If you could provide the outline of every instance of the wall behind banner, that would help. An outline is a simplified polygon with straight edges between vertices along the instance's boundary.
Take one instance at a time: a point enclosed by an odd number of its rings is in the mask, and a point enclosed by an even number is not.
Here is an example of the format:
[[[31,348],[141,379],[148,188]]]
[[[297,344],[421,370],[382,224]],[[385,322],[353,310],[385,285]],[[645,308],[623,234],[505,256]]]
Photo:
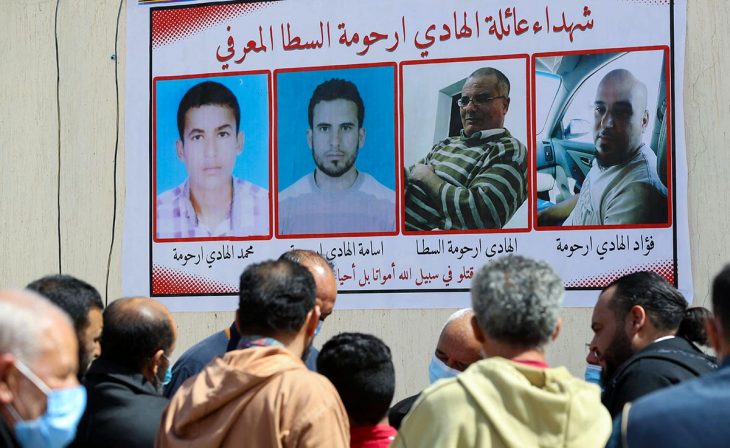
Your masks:
[[[4,0],[0,17],[0,136],[0,164],[3,168],[0,185],[0,251],[3,260],[0,272],[0,286],[22,286],[41,275],[58,272],[59,221],[62,272],[77,275],[104,291],[108,253],[112,236],[114,152],[116,125],[115,115],[114,38],[119,0],[99,0],[92,2],[61,1],[58,16],[58,42],[60,77],[60,129],[56,113],[56,61],[54,43],[54,16],[57,0]],[[709,307],[710,279],[730,257],[730,233],[726,232],[727,207],[719,200],[730,188],[726,167],[730,165],[730,152],[725,149],[730,136],[730,86],[724,81],[730,70],[730,57],[724,54],[730,43],[730,1],[693,0],[689,3],[684,95],[689,178],[689,208],[693,274],[696,302]],[[443,321],[453,310],[335,311],[318,337],[317,346],[339,331],[366,331],[382,337],[394,352],[397,375],[397,399],[416,392],[427,383],[427,366]],[[585,353],[584,343],[590,340],[590,309],[572,308],[564,310],[563,332],[548,354],[552,364],[566,364],[575,375],[582,375]],[[176,313],[180,329],[175,358],[195,342],[229,324],[233,313]],[[121,292],[120,263],[124,191],[124,142],[122,114],[118,160],[118,192],[116,237],[111,263],[108,297],[117,299]],[[125,22],[122,10],[118,50],[119,60],[120,96],[123,100]],[[57,137],[60,132],[60,196],[57,184],[59,152]]]

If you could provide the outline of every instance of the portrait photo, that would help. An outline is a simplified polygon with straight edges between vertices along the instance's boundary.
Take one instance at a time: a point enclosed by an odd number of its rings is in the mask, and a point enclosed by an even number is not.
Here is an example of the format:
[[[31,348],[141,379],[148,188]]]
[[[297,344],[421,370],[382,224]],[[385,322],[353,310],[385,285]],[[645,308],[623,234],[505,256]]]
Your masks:
[[[306,70],[275,71],[276,112],[277,236],[356,235],[384,235],[396,233],[396,197],[395,64]]]
[[[666,72],[667,48],[655,48],[616,52],[597,51],[581,53],[535,55],[536,188],[535,193],[536,224],[538,229],[668,226],[671,191],[669,132],[670,113]]]
[[[269,77],[265,72],[213,77],[158,78],[154,80],[153,190],[154,198],[153,234],[156,241],[168,239],[240,239],[265,237],[270,235],[270,190],[269,167],[270,162]]]
[[[404,196],[403,221],[405,233],[429,232],[476,233],[528,229],[528,109],[527,56],[506,57],[432,62],[415,61],[402,64],[403,156]]]

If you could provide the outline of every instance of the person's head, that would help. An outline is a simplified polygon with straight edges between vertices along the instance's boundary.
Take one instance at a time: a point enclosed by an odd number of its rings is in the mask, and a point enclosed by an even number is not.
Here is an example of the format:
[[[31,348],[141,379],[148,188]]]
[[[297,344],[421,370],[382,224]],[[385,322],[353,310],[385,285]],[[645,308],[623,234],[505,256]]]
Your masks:
[[[236,318],[237,326],[242,336],[258,335],[277,339],[294,352],[304,356],[313,339],[319,319],[319,308],[315,303],[315,282],[310,272],[302,265],[286,260],[279,259],[250,265],[243,272],[240,278],[239,303]]]
[[[489,67],[483,67],[472,73],[466,80],[462,88],[459,104],[463,130],[467,136],[479,131],[500,128],[504,127],[504,120],[509,108],[510,100],[509,96],[510,90],[510,83],[507,77],[499,70]],[[469,102],[464,104],[465,100]]]
[[[713,318],[712,313],[707,309],[698,305],[697,307],[691,307],[687,309],[677,331],[676,336],[684,338],[699,345],[710,346],[706,326],[707,322]]]
[[[596,94],[594,105],[594,139],[596,150],[596,159],[601,166],[606,167],[624,163],[632,156],[642,143],[642,135],[647,126],[649,118],[647,108],[647,86],[634,77],[632,73],[624,69],[618,69],[610,72],[600,81]]]
[[[708,337],[712,346],[717,354],[719,361],[722,362],[730,356],[730,265],[726,265],[720,273],[714,278],[712,286],[712,309],[714,316],[707,323],[707,329]]]
[[[230,182],[236,158],[243,150],[244,135],[240,128],[240,107],[234,94],[222,84],[211,81],[205,81],[194,86],[184,95],[178,107],[177,120],[179,139],[176,143],[177,156],[186,166],[190,186],[194,192],[202,191],[215,192],[220,191]]]
[[[175,347],[177,331],[173,317],[164,305],[153,299],[140,297],[118,299],[110,304],[104,312],[104,332],[102,336],[102,353],[100,359],[108,361],[120,367],[142,373],[147,380],[158,388],[162,385],[167,371],[171,367],[170,358]]]
[[[395,373],[389,347],[375,336],[359,333],[341,333],[325,343],[317,359],[317,371],[329,379],[338,391],[349,417],[352,426],[369,425],[378,424],[385,417],[393,397],[395,388]]]
[[[355,169],[354,165],[360,148],[364,145],[366,132],[363,125],[365,110],[364,104],[356,86],[352,82],[341,79],[330,79],[317,86],[310,99],[308,110],[309,128],[307,132],[307,141],[319,172],[330,177],[339,177]]]
[[[594,336],[590,343],[590,350],[595,351],[603,368],[603,375],[605,379],[611,378],[615,372],[625,361],[660,337],[675,334],[685,313],[687,303],[681,293],[659,275],[653,272],[642,271],[626,275],[614,281],[602,291],[593,310],[591,326]]]
[[[556,338],[560,328],[559,309],[564,296],[563,282],[549,264],[521,256],[506,256],[486,264],[474,277],[471,290],[472,305],[475,315],[475,334],[482,344],[484,355],[511,358],[510,354],[533,350],[543,351],[545,345]]]
[[[71,320],[65,312],[44,298],[31,291],[7,290],[0,292],[0,417],[13,432],[22,446],[62,446],[72,440],[86,403],[85,390],[80,386],[76,375],[78,368],[77,341]]]
[[[300,264],[309,270],[314,279],[316,287],[316,303],[320,309],[320,321],[324,321],[333,311],[335,305],[337,294],[337,282],[332,264],[321,255],[315,251],[304,249],[292,249],[282,254],[279,259],[286,260]]]
[[[477,339],[471,323],[475,312],[470,308],[465,308],[457,311],[450,316],[442,328],[433,357],[429,366],[429,377],[431,384],[439,379],[450,377],[462,372],[473,363],[481,359],[481,344]]]
[[[93,360],[99,356],[101,352],[100,340],[103,327],[102,311],[104,306],[99,293],[93,286],[77,278],[67,275],[50,275],[31,282],[26,288],[43,296],[62,309],[71,317],[78,340],[79,369],[77,375],[81,378]]]

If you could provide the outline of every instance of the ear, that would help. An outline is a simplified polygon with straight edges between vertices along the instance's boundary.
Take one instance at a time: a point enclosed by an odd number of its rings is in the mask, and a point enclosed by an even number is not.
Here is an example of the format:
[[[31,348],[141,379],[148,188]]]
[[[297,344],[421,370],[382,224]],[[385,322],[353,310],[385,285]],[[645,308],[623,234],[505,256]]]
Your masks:
[[[642,130],[645,130],[648,125],[649,121],[649,114],[647,110],[645,110],[642,116]]]
[[[145,377],[148,381],[152,382],[158,373],[159,367],[161,364],[161,360],[164,355],[164,351],[162,349],[158,349],[144,367],[142,372]]]
[[[475,337],[480,344],[483,344],[485,340],[485,336],[477,321],[475,316],[471,316],[470,323],[472,327]]]
[[[709,340],[711,345],[717,354],[722,353],[722,342],[723,338],[722,331],[722,327],[719,321],[717,315],[713,318],[705,320],[705,327],[707,334]]]
[[[310,127],[307,131],[307,143],[310,149],[313,149],[313,131]]]
[[[15,359],[13,355],[9,353],[0,354],[0,405],[12,403],[14,396],[13,390],[17,390],[17,376],[12,372],[17,371],[14,367]]]
[[[511,99],[508,97],[503,99],[504,101],[504,113],[506,114],[508,112]]]
[[[634,305],[627,314],[626,319],[626,325],[630,335],[636,334],[646,325],[648,317],[643,307],[639,305]]]
[[[308,339],[314,337],[314,336],[319,320],[321,314],[319,305],[315,305],[313,309],[308,313],[305,322],[305,333]]]
[[[364,147],[365,142],[366,132],[365,128],[360,127],[359,130],[358,135],[359,133],[358,144],[358,149],[362,148],[363,145]]]
[[[243,152],[243,148],[245,140],[245,136],[243,132],[244,131],[239,131],[237,135],[237,147],[239,148],[237,152],[237,155],[239,155]]]
[[[178,139],[177,141],[176,139],[176,152],[178,159],[184,162],[185,162],[184,151],[184,144],[182,140]]]
[[[560,333],[562,326],[562,318],[559,318],[556,324],[550,339],[552,343],[553,342],[557,339]]]

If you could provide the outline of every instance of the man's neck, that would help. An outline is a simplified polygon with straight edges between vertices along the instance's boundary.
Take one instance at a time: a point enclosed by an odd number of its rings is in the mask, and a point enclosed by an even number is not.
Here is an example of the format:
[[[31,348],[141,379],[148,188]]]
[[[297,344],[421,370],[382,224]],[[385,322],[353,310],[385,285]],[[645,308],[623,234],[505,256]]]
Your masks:
[[[353,166],[352,168],[342,175],[338,177],[332,177],[327,175],[318,168],[315,170],[314,179],[316,184],[321,191],[342,191],[351,188],[359,176],[357,169]]]
[[[507,359],[515,361],[524,361],[532,363],[546,363],[545,353],[542,350],[534,348],[527,348],[513,347],[505,345],[502,345],[498,347],[493,347],[486,353],[488,357],[498,356]]]
[[[196,214],[198,221],[210,229],[217,227],[220,223],[229,218],[231,207],[233,190],[232,181],[227,183],[222,191],[219,189],[214,190],[202,189],[203,188],[196,189],[190,186],[190,199]]]

